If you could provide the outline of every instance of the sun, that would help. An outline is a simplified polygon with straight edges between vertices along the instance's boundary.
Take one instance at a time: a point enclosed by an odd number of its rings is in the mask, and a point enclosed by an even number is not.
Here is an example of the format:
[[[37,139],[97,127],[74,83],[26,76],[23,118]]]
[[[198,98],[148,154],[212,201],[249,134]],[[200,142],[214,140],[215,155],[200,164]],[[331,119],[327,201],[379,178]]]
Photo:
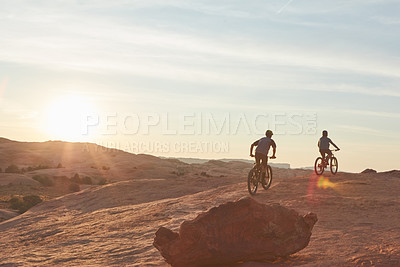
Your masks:
[[[92,137],[88,132],[87,127],[87,123],[89,116],[93,117],[96,112],[96,110],[91,102],[83,97],[79,96],[66,96],[52,101],[46,112],[46,131],[52,138],[67,141],[86,141]]]

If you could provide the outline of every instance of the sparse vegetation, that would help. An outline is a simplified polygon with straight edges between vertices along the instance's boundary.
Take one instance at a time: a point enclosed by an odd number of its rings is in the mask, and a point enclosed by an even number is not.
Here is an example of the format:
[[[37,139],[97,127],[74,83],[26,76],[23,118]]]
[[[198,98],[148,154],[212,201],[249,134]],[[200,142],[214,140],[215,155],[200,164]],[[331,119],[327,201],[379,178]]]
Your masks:
[[[92,185],[93,183],[91,177],[87,176],[86,176],[82,178],[82,184]]]
[[[101,168],[104,170],[110,170],[110,167],[104,166]]]
[[[211,175],[207,174],[204,170],[203,173],[202,171],[200,175],[206,177],[211,177]]]
[[[53,180],[49,177],[46,175],[36,175],[31,178],[37,181],[43,185],[46,186],[53,186],[54,184]]]
[[[64,167],[60,162],[57,166],[57,168],[64,168]]]
[[[107,180],[103,177],[100,177],[98,181],[98,185],[103,185],[107,184]]]
[[[172,171],[172,174],[174,174],[178,176],[182,176],[186,174],[185,169],[182,167],[178,166],[176,171]]]
[[[45,169],[49,169],[52,168],[46,165],[39,165],[37,166],[30,166],[25,169],[24,168],[24,173],[25,171],[29,172],[37,170]]]
[[[13,164],[11,165],[9,165],[5,170],[6,173],[21,173],[21,171],[17,165]]]
[[[79,174],[77,173],[72,177],[71,176],[70,181],[74,183],[80,184],[82,183],[82,179],[81,179]]]
[[[32,207],[42,202],[42,199],[39,197],[41,196],[33,195],[27,195],[29,196],[25,196],[21,199],[20,197],[12,197],[9,201],[10,204],[12,209],[18,210],[20,213],[24,213],[25,212]]]

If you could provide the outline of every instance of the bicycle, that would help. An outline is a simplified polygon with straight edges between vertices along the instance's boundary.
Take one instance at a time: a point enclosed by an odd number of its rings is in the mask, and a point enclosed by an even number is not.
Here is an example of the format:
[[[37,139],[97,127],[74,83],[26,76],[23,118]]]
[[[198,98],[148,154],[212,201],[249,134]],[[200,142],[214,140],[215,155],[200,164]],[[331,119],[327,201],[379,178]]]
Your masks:
[[[338,169],[338,161],[332,152],[332,154],[332,156],[326,155],[324,159],[322,157],[318,157],[315,161],[314,167],[315,173],[320,176],[329,165],[331,173],[335,175],[337,173]],[[337,149],[335,150],[330,150],[333,152],[334,151],[340,151]]]
[[[266,191],[271,185],[272,181],[272,170],[271,166],[267,164],[266,168],[266,172],[265,175],[262,171],[262,165],[255,162],[253,168],[249,171],[248,178],[248,190],[251,195],[255,195],[258,188],[258,187],[259,182]]]

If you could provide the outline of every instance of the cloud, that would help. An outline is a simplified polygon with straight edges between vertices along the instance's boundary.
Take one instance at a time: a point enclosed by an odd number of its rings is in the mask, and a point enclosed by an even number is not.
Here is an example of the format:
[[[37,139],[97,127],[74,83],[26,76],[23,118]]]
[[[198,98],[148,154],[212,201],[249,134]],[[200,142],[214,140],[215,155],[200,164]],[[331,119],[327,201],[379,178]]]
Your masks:
[[[339,82],[340,83],[330,83],[332,84],[327,83],[311,84],[302,90],[325,92],[336,92],[354,94],[359,94],[373,96],[381,96],[400,97],[400,91],[396,88],[391,88],[393,89],[381,87],[372,87],[368,85],[363,86],[359,85],[344,84]]]
[[[336,126],[336,130],[340,129],[348,132],[360,134],[365,135],[370,135],[388,138],[393,138],[398,139],[398,135],[396,132],[392,132],[387,130],[383,131],[384,130],[379,130],[372,128],[354,125],[338,125]]]
[[[400,18],[396,17],[389,17],[375,16],[371,18],[373,20],[384,25],[395,25],[393,26],[400,24]]]
[[[48,5],[41,8],[30,6],[28,1],[21,12],[13,17],[1,18],[0,24],[2,48],[0,52],[0,61],[34,65],[50,69],[68,69],[113,75],[120,74],[213,85],[259,87],[265,84],[282,86],[282,79],[287,84],[303,75],[302,71],[306,70],[315,76],[324,73],[339,73],[369,75],[386,78],[399,79],[400,62],[390,54],[383,51],[373,50],[368,54],[351,45],[345,48],[328,48],[312,40],[306,42],[295,40],[273,39],[251,35],[241,35],[240,32],[221,33],[210,28],[209,33],[189,32],[183,28],[155,27],[145,23],[141,24],[117,19],[121,8],[136,9],[170,5],[186,9],[194,9],[218,15],[224,12],[233,17],[241,6],[239,2],[218,4],[208,1],[195,3],[183,1],[150,1],[145,3],[138,1],[90,1],[78,6],[68,1],[58,1],[61,5]],[[369,94],[371,92],[362,87],[357,88],[344,85],[340,88],[329,87],[312,89],[302,88],[308,90],[342,90]],[[97,10],[108,9],[114,11],[107,15],[85,11],[96,6]],[[385,89],[381,94],[399,96],[396,91]],[[268,8],[276,10],[276,2]],[[250,10],[256,10],[257,5],[253,5]],[[263,27],[255,23],[255,27]],[[247,23],[254,22],[243,20]]]
[[[342,110],[343,113],[352,114],[362,115],[368,117],[374,116],[375,117],[389,118],[396,119],[400,118],[400,112],[397,113],[393,112],[384,112],[378,111],[364,110],[360,110],[349,109],[345,110]]]

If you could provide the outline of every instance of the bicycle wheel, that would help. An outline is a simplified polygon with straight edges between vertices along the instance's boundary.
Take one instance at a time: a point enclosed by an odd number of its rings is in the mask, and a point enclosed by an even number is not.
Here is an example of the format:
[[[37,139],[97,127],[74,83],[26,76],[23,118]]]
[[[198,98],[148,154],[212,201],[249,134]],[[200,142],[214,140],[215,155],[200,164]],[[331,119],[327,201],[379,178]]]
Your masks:
[[[272,170],[271,166],[267,165],[266,172],[265,176],[262,177],[262,183],[261,183],[263,188],[266,190],[271,186],[272,180]]]
[[[258,186],[258,182],[257,175],[258,173],[254,167],[253,169],[251,169],[248,175],[248,190],[251,195],[257,194],[256,193]]]
[[[338,170],[338,161],[336,157],[332,157],[330,161],[330,169],[332,174],[336,174]]]
[[[322,157],[318,157],[315,161],[314,168],[315,172],[317,175],[321,175],[324,171],[324,166]]]

